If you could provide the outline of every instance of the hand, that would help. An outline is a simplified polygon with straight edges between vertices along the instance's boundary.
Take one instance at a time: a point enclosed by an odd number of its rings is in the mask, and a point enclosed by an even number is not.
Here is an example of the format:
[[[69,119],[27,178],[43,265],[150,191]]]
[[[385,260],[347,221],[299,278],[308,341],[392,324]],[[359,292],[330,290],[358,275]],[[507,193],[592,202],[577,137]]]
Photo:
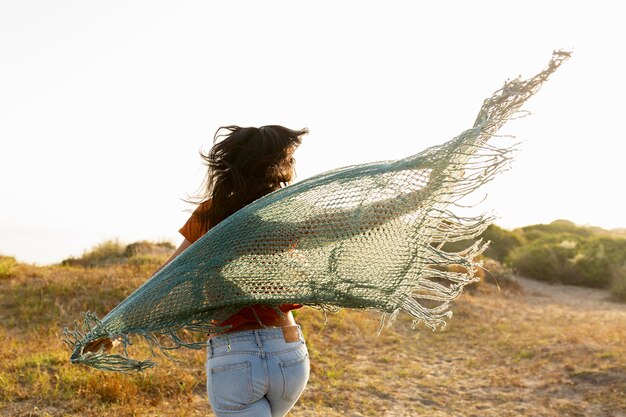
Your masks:
[[[118,337],[114,339],[107,338],[97,339],[90,342],[82,349],[83,354],[91,352],[95,354],[102,352],[107,352],[120,344],[121,344],[121,339],[122,338]]]

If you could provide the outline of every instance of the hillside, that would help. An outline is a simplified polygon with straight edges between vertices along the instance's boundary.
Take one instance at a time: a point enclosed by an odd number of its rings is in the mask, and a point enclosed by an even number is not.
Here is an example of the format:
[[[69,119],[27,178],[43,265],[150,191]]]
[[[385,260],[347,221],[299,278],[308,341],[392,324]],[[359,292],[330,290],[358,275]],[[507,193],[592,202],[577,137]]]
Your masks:
[[[307,335],[312,362],[312,374],[308,388],[290,415],[295,417],[382,416],[416,416],[445,417],[568,416],[623,417],[626,413],[626,304],[612,302],[608,290],[566,286],[518,278],[512,281],[501,281],[502,290],[498,291],[489,275],[482,283],[459,298],[454,307],[455,314],[444,331],[434,332],[421,327],[412,330],[409,318],[401,314],[395,324],[377,337],[378,313],[364,311],[344,311],[329,315],[325,325],[323,312],[306,308],[298,311],[298,319]],[[92,267],[66,266],[39,267],[17,264],[0,279],[0,416],[178,416],[211,415],[205,398],[203,352],[182,350],[176,353],[180,363],[158,356],[159,367],[136,375],[111,374],[68,364],[69,352],[61,341],[61,332],[89,308],[101,316],[143,281],[160,260],[143,257],[141,261]],[[134,348],[139,356],[150,354],[141,341]]]

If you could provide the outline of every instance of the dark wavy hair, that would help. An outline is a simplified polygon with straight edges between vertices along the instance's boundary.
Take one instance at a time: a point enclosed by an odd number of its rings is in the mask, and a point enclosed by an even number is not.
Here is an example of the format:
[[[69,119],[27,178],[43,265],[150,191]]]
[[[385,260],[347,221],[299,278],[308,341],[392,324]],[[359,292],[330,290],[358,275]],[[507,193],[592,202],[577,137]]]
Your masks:
[[[196,203],[212,200],[206,209],[195,212],[204,227],[214,226],[238,210],[257,199],[291,182],[295,176],[295,161],[292,155],[301,142],[301,136],[308,134],[308,129],[293,130],[277,125],[271,125],[259,127],[242,127],[232,125],[219,128],[215,133],[213,146],[207,154],[199,153],[208,169],[200,194],[196,199]]]

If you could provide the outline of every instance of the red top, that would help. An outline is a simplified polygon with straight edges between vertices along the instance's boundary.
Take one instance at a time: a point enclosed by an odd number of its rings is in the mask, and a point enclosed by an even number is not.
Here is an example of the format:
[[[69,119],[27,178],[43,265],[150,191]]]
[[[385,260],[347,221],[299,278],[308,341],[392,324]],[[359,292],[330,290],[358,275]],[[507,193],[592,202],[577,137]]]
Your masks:
[[[232,326],[228,331],[232,331],[246,323],[258,323],[258,319],[263,323],[268,323],[280,319],[279,315],[274,308],[270,306],[257,304],[249,307],[244,307],[237,313],[228,319],[219,324],[221,326]],[[189,242],[193,243],[205,234],[211,227],[208,223],[204,228],[201,220],[197,214],[207,209],[210,203],[210,199],[198,206],[192,215],[179,231]],[[295,309],[301,308],[302,304],[284,304],[279,307],[279,310],[285,313]]]

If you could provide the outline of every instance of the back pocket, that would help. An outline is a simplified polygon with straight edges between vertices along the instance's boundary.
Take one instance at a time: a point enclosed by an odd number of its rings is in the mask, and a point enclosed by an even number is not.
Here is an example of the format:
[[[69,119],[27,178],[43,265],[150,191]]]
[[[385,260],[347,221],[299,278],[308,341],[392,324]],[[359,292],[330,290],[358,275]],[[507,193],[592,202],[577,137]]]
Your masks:
[[[216,407],[223,410],[239,410],[249,405],[253,399],[253,391],[251,367],[251,362],[247,361],[245,362],[210,368],[211,388],[212,393],[209,393],[210,398],[212,397]]]
[[[280,367],[283,378],[283,399],[289,401],[296,401],[300,396],[304,390],[308,381],[309,375],[309,358],[307,353],[304,357],[280,362]]]

